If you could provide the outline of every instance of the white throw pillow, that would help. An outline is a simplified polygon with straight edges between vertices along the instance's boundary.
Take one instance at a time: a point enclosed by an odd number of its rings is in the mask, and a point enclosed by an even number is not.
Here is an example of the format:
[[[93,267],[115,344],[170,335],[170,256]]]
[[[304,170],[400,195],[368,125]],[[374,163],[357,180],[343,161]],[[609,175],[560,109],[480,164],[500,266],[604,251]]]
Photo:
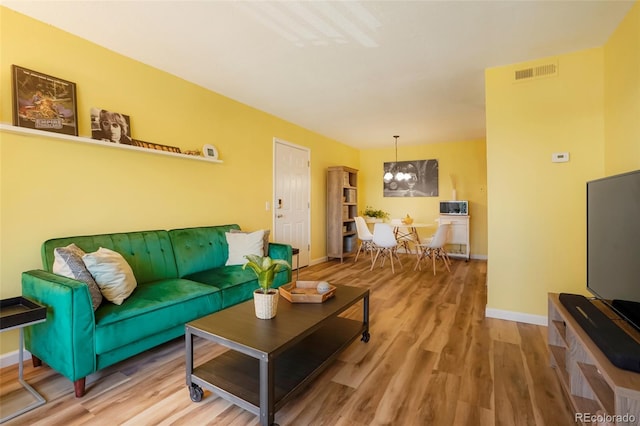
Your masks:
[[[117,252],[104,248],[100,247],[98,251],[86,254],[81,258],[98,285],[104,297],[108,300],[117,305],[121,305],[126,298],[134,291],[137,286],[137,282],[131,268],[124,258]]]
[[[229,256],[225,265],[243,265],[248,261],[243,256],[250,254],[262,256],[264,255],[263,247],[264,229],[250,233],[233,233],[227,232],[225,233],[229,251]]]
[[[51,271],[56,274],[81,281],[87,284],[90,294],[94,311],[98,308],[102,301],[103,297],[97,284],[83,262],[82,256],[86,253],[73,243],[65,247],[59,247],[54,249],[54,263]]]
[[[269,252],[269,242],[270,230],[266,229],[262,231],[264,231],[263,242],[263,256],[267,256]],[[249,232],[237,229],[231,229],[230,232],[233,233],[244,233],[246,234],[251,232]]]

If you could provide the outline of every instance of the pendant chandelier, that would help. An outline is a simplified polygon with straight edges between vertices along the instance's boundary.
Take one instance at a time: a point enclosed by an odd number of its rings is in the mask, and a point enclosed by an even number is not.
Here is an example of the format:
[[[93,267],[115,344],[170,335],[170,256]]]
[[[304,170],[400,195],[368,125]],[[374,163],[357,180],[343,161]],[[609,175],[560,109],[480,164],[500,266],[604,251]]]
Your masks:
[[[384,173],[383,179],[385,183],[389,183],[393,180],[401,182],[401,181],[405,181],[409,180],[410,176],[408,173],[404,173],[398,166],[397,144],[399,136],[395,134],[394,139],[395,137],[395,162],[393,166],[389,170]]]

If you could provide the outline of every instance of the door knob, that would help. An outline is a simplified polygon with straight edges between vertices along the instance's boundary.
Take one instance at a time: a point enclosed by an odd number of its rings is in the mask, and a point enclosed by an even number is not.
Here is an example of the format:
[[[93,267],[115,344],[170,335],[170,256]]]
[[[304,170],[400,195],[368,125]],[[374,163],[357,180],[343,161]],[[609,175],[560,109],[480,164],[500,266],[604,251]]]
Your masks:
[[[284,217],[284,215],[283,214],[279,214],[275,217],[280,218]]]

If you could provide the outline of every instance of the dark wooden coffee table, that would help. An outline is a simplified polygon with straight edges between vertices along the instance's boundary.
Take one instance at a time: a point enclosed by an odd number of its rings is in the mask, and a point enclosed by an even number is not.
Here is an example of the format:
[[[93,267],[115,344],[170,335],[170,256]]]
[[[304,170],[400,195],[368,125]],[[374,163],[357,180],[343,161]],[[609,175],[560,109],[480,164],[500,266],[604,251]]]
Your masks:
[[[275,414],[287,401],[318,375],[347,347],[360,335],[363,342],[369,342],[369,289],[337,285],[337,289],[333,298],[318,304],[294,304],[281,297],[276,317],[269,320],[258,319],[255,315],[253,299],[191,322],[186,325],[186,380],[192,401],[199,402],[202,398],[204,388],[259,416],[261,425],[274,425]],[[194,368],[193,361],[193,343],[194,335],[215,342],[231,349],[208,362]],[[363,321],[352,320],[339,315],[362,299]]]

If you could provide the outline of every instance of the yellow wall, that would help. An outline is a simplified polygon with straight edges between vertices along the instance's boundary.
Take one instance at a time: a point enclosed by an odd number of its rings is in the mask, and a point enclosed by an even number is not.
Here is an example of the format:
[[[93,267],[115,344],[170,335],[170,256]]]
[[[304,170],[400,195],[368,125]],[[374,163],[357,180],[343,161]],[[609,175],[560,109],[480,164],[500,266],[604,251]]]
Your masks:
[[[487,154],[489,204],[488,227],[489,231],[488,308],[545,316],[547,291],[584,292],[585,282],[585,182],[603,175],[604,133],[603,102],[603,48],[597,48],[560,56],[558,60],[558,76],[513,83],[513,71],[530,66],[524,63],[486,70]],[[570,161],[566,163],[551,163],[551,155],[555,152],[570,152]],[[533,64],[545,63],[544,59]]]
[[[624,19],[605,45],[604,55],[605,61],[604,75],[605,93],[605,171],[607,175],[622,173],[640,168],[640,2],[637,2]]]
[[[456,181],[457,199],[470,201],[469,208],[471,217],[470,230],[471,256],[483,258],[487,256],[487,200],[486,147],[484,140],[453,142],[412,146],[398,145],[398,161],[437,159],[439,168],[439,197],[383,197],[383,162],[395,161],[395,149],[392,141],[386,149],[367,149],[361,151],[359,176],[361,187],[365,190],[360,192],[359,204],[363,210],[366,205],[389,212],[392,218],[401,218],[409,214],[416,222],[433,223],[439,216],[439,201],[452,199],[452,174]],[[435,228],[420,230],[421,234],[432,235]]]
[[[488,202],[489,263],[488,268],[488,310],[523,313],[542,316],[546,315],[546,295],[548,291],[586,293],[586,262],[585,201],[586,181],[640,168],[640,1],[636,3],[603,47],[558,56],[559,75],[525,83],[512,83],[513,72],[528,65],[544,63],[544,59],[528,63],[495,68],[486,71]],[[570,151],[570,163],[553,164],[550,160],[551,153]]]
[[[89,110],[95,106],[131,115],[133,138],[191,149],[201,148],[206,142],[216,145],[224,164],[216,164],[47,138],[0,133],[0,298],[21,295],[20,275],[22,271],[41,267],[40,246],[45,239],[60,236],[235,223],[246,229],[271,228],[273,212],[265,211],[265,202],[272,199],[273,137],[310,148],[311,154],[311,224],[312,260],[325,257],[325,205],[326,167],[344,164],[358,169],[359,155],[357,150],[157,70],[0,6],[0,91],[0,122],[11,123],[10,66],[15,64],[74,82],[77,86],[80,136],[90,135]],[[16,334],[2,333],[0,354],[17,349]]]

